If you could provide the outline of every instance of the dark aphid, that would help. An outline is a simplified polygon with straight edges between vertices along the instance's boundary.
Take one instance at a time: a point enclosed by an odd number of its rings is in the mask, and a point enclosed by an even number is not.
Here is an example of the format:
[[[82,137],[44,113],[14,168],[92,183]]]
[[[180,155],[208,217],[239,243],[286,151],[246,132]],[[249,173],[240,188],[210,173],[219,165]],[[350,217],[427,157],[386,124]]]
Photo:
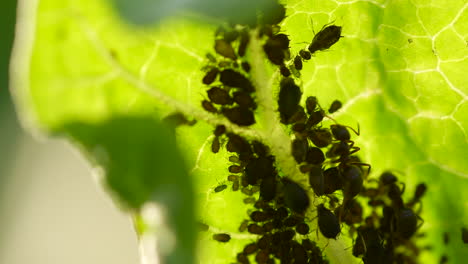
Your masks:
[[[308,234],[310,229],[309,230],[309,226],[305,223],[300,223],[296,226],[296,230],[299,234],[303,235],[307,235]]]
[[[306,157],[308,150],[308,143],[307,139],[299,139],[297,138],[293,140],[291,144],[291,148],[292,154],[297,163],[300,163],[304,161]]]
[[[251,153],[252,149],[251,151],[250,145],[247,140],[246,140],[240,136],[232,133],[227,133],[228,141],[226,148],[229,152],[234,152],[239,154],[246,153]]]
[[[300,222],[304,220],[303,219],[299,217],[293,215],[285,219],[283,223],[285,225],[283,226],[289,227],[293,227],[300,223]]]
[[[250,214],[250,218],[255,222],[264,222],[268,220],[269,218],[268,214],[264,212],[260,211],[255,211]]]
[[[466,227],[462,227],[461,230],[461,237],[464,244],[468,244],[468,229]]]
[[[325,115],[324,114],[323,110],[318,110],[313,112],[311,112],[306,124],[306,127],[309,128],[315,127],[317,125],[322,121]]]
[[[263,225],[263,226],[265,233],[271,232],[274,228],[275,230],[275,224],[272,222],[268,222]]]
[[[328,110],[329,113],[331,114],[339,110],[342,106],[342,105],[341,101],[337,100],[334,100],[331,105],[329,109]]]
[[[268,250],[261,250],[256,254],[255,258],[256,262],[260,264],[266,264],[268,260],[268,254],[269,256]]]
[[[244,247],[243,252],[244,254],[248,255],[252,254],[257,251],[258,247],[256,243],[252,243],[248,244]]]
[[[231,104],[233,103],[233,99],[232,99],[227,91],[221,88],[217,87],[211,87],[207,92],[208,96],[211,101],[212,102],[216,104],[223,105]]]
[[[208,231],[209,227],[207,224],[201,222],[197,222],[198,227],[199,231]]]
[[[227,185],[225,184],[224,184],[217,186],[214,190],[214,192],[220,192],[226,189],[227,187]]]
[[[442,255],[439,261],[439,264],[444,264],[448,263],[448,256],[446,255]]]
[[[247,181],[250,185],[255,185],[259,179],[264,179],[275,176],[274,175],[274,171],[273,160],[269,158],[265,157],[260,157],[253,159],[246,165],[245,170],[245,174]]]
[[[277,181],[276,177],[268,177],[263,179],[260,185],[260,197],[265,201],[270,201],[274,199],[276,195],[276,185]]]
[[[183,113],[179,112],[175,112],[173,113],[172,113],[162,119],[162,122],[169,125],[174,128],[179,126],[184,125],[192,126],[198,122],[194,119],[190,121],[187,118]]]
[[[271,62],[279,66],[283,65],[283,62],[286,57],[285,56],[285,51],[288,50],[289,46],[289,38],[284,34],[277,34],[267,40],[263,47],[264,51]]]
[[[280,73],[285,77],[289,77],[291,74],[290,70],[283,64],[280,67]]]
[[[247,62],[242,62],[241,65],[242,69],[246,72],[250,72],[251,68],[250,64]]]
[[[341,33],[342,29],[340,26],[331,25],[325,27],[319,32],[315,35],[313,39],[311,44],[309,45],[308,49],[312,54],[318,51],[329,49],[332,45],[336,43],[341,37]]]
[[[315,129],[310,131],[308,136],[309,138],[316,147],[321,148],[327,147],[331,143],[332,139],[332,135],[329,129],[325,129],[319,128],[321,129]]]
[[[255,102],[249,93],[241,91],[237,91],[233,93],[233,97],[234,101],[242,107],[247,108],[256,109],[257,106]]]
[[[250,263],[248,257],[249,256],[247,256],[243,253],[238,253],[236,259],[237,257],[237,261],[242,264],[248,264]]]
[[[239,189],[239,180],[234,180],[236,181],[233,181],[232,187],[232,191],[238,191]]]
[[[256,202],[256,199],[252,197],[246,197],[248,198],[244,198],[243,201],[245,204],[251,204]]]
[[[397,182],[398,180],[396,176],[392,173],[388,171],[384,172],[383,172],[380,177],[380,181],[384,186],[392,184]]]
[[[223,115],[231,121],[231,122],[240,126],[249,126],[254,124],[255,123],[255,119],[254,115],[252,111],[246,108],[245,108],[237,106],[236,107],[230,108],[223,108],[222,111]]]
[[[295,69],[299,71],[302,70],[303,66],[301,57],[298,54],[294,59],[294,65]]]
[[[217,110],[210,101],[206,100],[203,100],[202,102],[202,106],[207,112],[216,113],[219,111]]]
[[[345,141],[350,140],[350,134],[347,128],[344,126],[336,124],[334,124],[330,126],[330,128],[332,133],[336,140]]]
[[[308,208],[310,204],[310,200],[308,195],[306,191],[298,184],[288,179],[283,179],[283,192],[285,205],[290,209],[298,213],[302,213]]]
[[[285,207],[281,207],[277,209],[275,216],[275,218],[280,219],[280,220],[286,218],[288,215],[288,211]]]
[[[323,204],[321,204],[317,206],[318,214],[318,226],[320,231],[324,237],[336,239],[337,235],[341,232],[341,228],[339,222],[339,221],[335,214],[329,210],[325,208]]]
[[[227,58],[234,60],[237,58],[234,50],[230,43],[223,39],[216,39],[214,48],[217,53]]]
[[[312,164],[317,165],[322,164],[325,160],[325,156],[323,152],[320,148],[314,147],[312,147],[308,149],[306,157],[306,162]]]
[[[233,163],[241,164],[241,162],[238,156],[232,155],[234,156],[230,156],[229,159],[229,161]],[[229,181],[229,177],[228,175],[228,179]]]
[[[397,231],[403,238],[408,239],[417,231],[418,226],[417,222],[419,217],[410,209],[409,208],[405,208],[401,210],[400,211],[397,217]]]
[[[243,232],[247,230],[248,225],[249,221],[247,220],[243,220],[243,222],[241,222],[241,223],[238,230],[240,231],[238,232]]]
[[[266,234],[260,238],[257,244],[259,249],[264,249],[268,248],[270,244],[272,239],[271,235],[267,234]]]
[[[292,241],[292,255],[294,259],[294,263],[300,264],[301,263],[307,263],[307,259],[308,259],[306,250],[305,249],[302,245],[295,241]]]
[[[242,31],[239,45],[238,50],[238,54],[241,58],[242,57],[245,55],[247,46],[249,42],[250,38],[248,31]]]
[[[287,124],[289,123],[289,119],[298,111],[300,101],[302,93],[299,86],[295,84],[293,79],[289,78],[283,78],[280,83],[280,90],[278,98],[279,111],[282,123]]]
[[[310,169],[309,174],[309,182],[311,186],[314,191],[315,195],[320,196],[324,195],[325,193],[325,180],[322,168],[319,166],[314,166]]]
[[[306,109],[308,114],[311,115],[315,110],[318,104],[317,98],[314,96],[308,96],[306,100]]]
[[[257,234],[260,235],[264,233],[263,227],[256,224],[249,224],[247,229],[249,233],[253,234]]]
[[[340,221],[344,221],[347,225],[351,225],[360,223],[362,221],[363,213],[363,209],[360,203],[354,199],[348,202],[347,202],[340,206],[335,209],[334,213],[340,217]]]
[[[231,238],[229,234],[223,233],[217,233],[219,234],[215,234],[212,236],[214,240],[221,242],[228,242]]]
[[[307,120],[307,115],[303,107],[299,105],[297,108],[297,111],[289,118],[288,123],[305,123]]]
[[[252,145],[254,153],[258,155],[260,157],[265,157],[269,151],[267,146],[260,142],[256,140],[254,140],[253,142],[252,140]]]
[[[227,128],[223,125],[217,125],[215,128],[214,132],[213,132],[215,136],[218,136],[216,137],[220,136],[225,133],[226,129]]]
[[[361,169],[356,166],[352,165],[344,168],[342,172],[342,176],[344,180],[344,185],[343,192],[345,199],[349,201],[357,195],[361,190],[363,186],[363,182],[362,173]]]
[[[280,233],[280,237],[282,241],[289,241],[293,239],[295,235],[295,234],[294,230],[290,229],[287,229],[285,230]]]
[[[214,82],[219,72],[218,68],[211,68],[205,75],[202,80],[203,84],[208,85],[209,85]]]
[[[450,241],[449,233],[448,232],[444,232],[443,235],[443,241],[445,245],[449,245],[448,244]]]
[[[299,54],[302,58],[302,59],[306,60],[310,60],[311,58],[311,53],[309,51],[303,50],[301,50],[300,49]]]
[[[221,72],[220,77],[220,82],[227,86],[239,88],[244,90],[245,91],[250,92],[254,91],[254,88],[249,79],[242,74],[234,70],[230,69],[226,69]]]
[[[306,129],[305,123],[295,123],[291,126],[291,130],[295,132],[301,133],[305,131]]]
[[[220,149],[220,144],[219,137],[215,136],[213,140],[211,145],[211,149],[212,153],[218,153]]]
[[[242,171],[242,166],[236,165],[232,165],[228,167],[229,172],[234,173],[241,173]]]
[[[330,168],[329,168],[324,171],[325,185],[325,194],[331,194],[337,190],[343,189],[343,185],[342,178],[340,170],[336,167],[332,167]]]
[[[253,195],[253,191],[247,187],[243,187],[241,190],[241,192],[249,196],[252,196]]]

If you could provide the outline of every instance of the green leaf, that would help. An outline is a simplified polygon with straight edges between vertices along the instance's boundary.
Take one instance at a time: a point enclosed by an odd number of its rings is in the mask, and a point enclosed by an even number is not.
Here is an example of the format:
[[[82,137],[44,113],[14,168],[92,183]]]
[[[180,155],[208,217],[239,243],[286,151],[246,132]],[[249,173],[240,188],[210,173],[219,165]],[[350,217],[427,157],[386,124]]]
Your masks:
[[[149,149],[138,150],[138,145],[153,140],[149,131],[158,129],[148,116],[164,116],[175,110],[191,114],[200,120],[195,127],[177,128],[178,143],[189,166],[194,185],[199,218],[210,226],[210,231],[200,234],[200,258],[224,263],[233,261],[235,254],[253,237],[237,232],[239,223],[247,216],[240,192],[214,193],[213,189],[226,180],[228,154],[223,151],[215,155],[210,152],[211,124],[223,121],[204,113],[199,106],[204,89],[200,81],[203,75],[204,53],[213,51],[214,25],[173,16],[150,28],[142,29],[130,27],[121,21],[107,1],[82,0],[70,1],[42,0],[36,8],[37,1],[21,1],[19,24],[12,65],[12,86],[20,115],[27,127],[47,132],[65,133],[84,147],[94,160],[98,157],[91,147],[98,143],[103,144],[118,161],[128,147],[143,157]],[[335,98],[344,101],[344,108],[331,116],[339,122],[353,126],[358,122],[362,132],[356,139],[362,159],[372,165],[372,178],[388,168],[403,172],[407,196],[411,197],[416,183],[423,181],[430,187],[423,208],[424,230],[428,236],[421,244],[432,244],[435,250],[422,252],[421,263],[436,263],[441,254],[447,253],[452,263],[462,263],[465,248],[460,239],[460,226],[468,221],[467,199],[468,175],[468,140],[467,133],[468,123],[467,88],[465,74],[468,67],[468,50],[466,42],[468,37],[468,2],[460,0],[442,1],[292,1],[287,1],[288,15],[281,28],[290,36],[293,55],[306,46],[322,25],[332,22],[343,27],[343,38],[328,51],[320,52],[304,66],[302,73],[304,95],[316,95],[326,109]],[[148,176],[145,170],[156,168],[137,168],[135,182],[114,185],[145,192],[127,195],[114,188],[123,200],[134,201],[133,208],[145,200],[151,189],[140,186]],[[222,244],[211,239],[212,232],[230,232],[233,238],[230,243]],[[331,241],[326,253],[332,257],[343,253],[334,250],[341,248]],[[443,246],[441,234],[445,231],[451,232],[451,245]],[[254,136],[268,125],[263,123],[251,131],[240,131]],[[116,126],[128,132],[109,132]],[[142,138],[125,142],[125,136]],[[189,188],[189,182],[179,182],[183,188]],[[136,127],[125,130],[126,124]]]

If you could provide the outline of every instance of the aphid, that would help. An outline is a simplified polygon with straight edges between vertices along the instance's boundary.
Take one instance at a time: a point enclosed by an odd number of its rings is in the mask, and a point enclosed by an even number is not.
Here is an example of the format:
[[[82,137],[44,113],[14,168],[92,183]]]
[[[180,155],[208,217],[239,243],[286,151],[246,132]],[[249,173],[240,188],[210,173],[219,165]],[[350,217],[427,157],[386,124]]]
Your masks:
[[[285,219],[283,223],[285,225],[283,226],[289,227],[293,227],[300,223],[303,219],[293,215]]]
[[[242,69],[246,72],[250,72],[251,68],[250,64],[247,62],[242,62],[241,65]]]
[[[293,239],[295,235],[295,232],[291,229],[287,229],[285,230],[280,233],[280,237],[282,241],[289,241]]]
[[[237,135],[232,133],[227,133],[228,141],[226,148],[229,152],[234,152],[239,154],[246,153],[251,153],[252,149],[251,151],[250,145],[247,140],[246,140],[240,136]],[[239,158],[241,161],[240,157],[239,155]]]
[[[330,168],[329,168],[324,171],[325,185],[325,194],[331,194],[337,190],[343,189],[343,185],[342,178],[340,170],[336,167],[332,167]]]
[[[245,108],[237,106],[236,107],[230,108],[223,108],[222,111],[223,115],[228,118],[231,122],[236,124],[240,126],[249,126],[254,124],[255,123],[255,119],[254,115],[252,111],[246,108]]]
[[[245,55],[247,46],[249,42],[250,38],[248,31],[242,31],[239,45],[238,50],[238,54],[241,58],[242,57]]]
[[[240,225],[238,230],[240,231],[238,232],[243,232],[247,230],[248,224],[248,220],[244,220]]]
[[[317,206],[318,214],[318,226],[320,231],[324,237],[336,239],[337,235],[341,232],[341,228],[338,219],[335,214],[329,210],[325,208],[323,204],[321,204]]]
[[[253,195],[253,191],[250,189],[246,187],[243,187],[241,190],[241,192],[249,196],[252,196]]]
[[[275,227],[275,224],[272,222],[268,222],[263,225],[263,226],[265,233],[271,232]]]
[[[327,147],[331,143],[332,139],[332,135],[330,132],[330,130],[326,129],[318,128],[320,129],[315,129],[310,131],[308,135],[309,138],[316,147],[321,148]]]
[[[233,99],[232,99],[227,91],[221,88],[217,87],[212,87],[207,91],[208,97],[210,100],[212,102],[216,104],[223,105],[231,104],[233,103]]]
[[[397,231],[403,238],[408,239],[416,232],[418,228],[418,224],[417,223],[419,218],[411,209],[407,208],[403,208],[399,213],[397,217]]]
[[[199,231],[208,231],[209,227],[207,224],[201,222],[197,222],[198,227]]]
[[[215,128],[214,132],[213,132],[215,136],[220,136],[225,133],[226,129],[227,128],[223,125],[217,125]]]
[[[468,244],[468,229],[466,227],[462,227],[461,230],[461,234],[462,240],[464,244]]]
[[[250,263],[247,256],[243,253],[238,253],[236,259],[237,257],[237,261],[242,264],[248,264]]]
[[[285,77],[289,77],[291,74],[290,70],[283,64],[280,67],[280,73]]]
[[[244,247],[243,252],[244,254],[248,255],[252,254],[257,251],[258,247],[256,243],[252,243],[248,244]]]
[[[449,242],[450,240],[450,238],[448,232],[444,232],[443,235],[443,241],[446,246]]]
[[[412,199],[407,205],[407,206],[411,207],[418,202],[420,202],[420,200],[423,196],[427,190],[427,187],[425,183],[421,183],[416,186],[416,187],[414,195]]]
[[[197,121],[194,119],[190,121],[189,121],[185,115],[180,112],[175,112],[171,114],[170,114],[162,119],[162,122],[168,124],[173,127],[175,128],[176,127],[183,125],[193,126]]]
[[[277,65],[280,66],[282,65],[285,58],[285,52],[289,47],[289,40],[286,34],[278,34],[268,39],[266,43],[264,44],[263,48],[268,58],[272,63]]]
[[[309,232],[309,226],[305,223],[300,223],[296,226],[296,230],[299,234],[303,235],[307,235]]]
[[[269,151],[267,146],[260,142],[256,140],[254,140],[253,142],[252,140],[252,145],[254,153],[258,155],[259,157],[263,156],[263,157],[267,156],[267,154]]]
[[[337,100],[334,100],[331,105],[329,109],[328,110],[329,113],[331,114],[339,110],[342,106],[342,105],[341,101]]]
[[[308,149],[306,157],[306,162],[312,164],[317,165],[322,164],[325,160],[325,156],[323,152],[320,148],[314,147],[312,147]]]
[[[340,26],[330,25],[326,26],[319,31],[314,37],[311,44],[309,45],[308,49],[312,55],[314,52],[324,50],[328,49],[334,44],[342,37],[341,34],[342,29]]]
[[[232,165],[228,167],[229,172],[234,173],[241,173],[242,171],[242,167],[238,165]]]
[[[285,18],[286,14],[286,8],[282,5],[278,3],[274,2],[275,3],[272,3],[268,13],[267,11],[265,15],[262,22],[265,24],[270,25],[274,25],[278,24]]]
[[[344,168],[342,172],[342,176],[344,180],[344,187],[343,192],[345,199],[349,201],[353,198],[361,191],[363,184],[362,172],[360,168],[356,166],[352,165]]]
[[[208,85],[209,85],[214,82],[214,81],[219,73],[219,72],[218,68],[211,68],[205,75],[202,80],[203,84]]]
[[[256,234],[260,235],[264,233],[263,227],[256,224],[249,224],[247,228],[248,232],[252,234]]]
[[[307,263],[307,259],[308,259],[306,250],[304,248],[302,245],[295,241],[292,241],[292,255],[294,259],[294,263]]]
[[[214,190],[215,193],[220,192],[226,189],[227,187],[227,185],[225,184],[224,184],[217,186]]]
[[[263,179],[260,185],[260,196],[263,200],[268,201],[270,201],[274,199],[276,195],[276,183],[277,181],[275,177],[268,177]]]
[[[247,181],[250,185],[255,185],[259,179],[265,179],[273,176],[274,174],[273,160],[269,158],[265,157],[259,157],[254,159],[253,159],[246,165],[245,170],[245,174]]]
[[[232,187],[232,191],[236,191],[239,190],[239,182],[240,181],[237,180],[233,181]]]
[[[307,116],[305,112],[303,107],[299,105],[297,108],[296,112],[289,118],[288,123],[305,123],[307,120]]]
[[[303,50],[301,50],[300,49],[299,54],[302,58],[302,59],[306,60],[310,60],[311,58],[311,53],[309,51]]]
[[[208,112],[215,113],[219,112],[218,111],[213,105],[210,101],[206,100],[203,100],[202,103],[202,107]]]
[[[269,254],[267,250],[261,250],[256,254],[255,259],[257,262],[258,263],[262,264],[266,264],[268,260],[268,256]]]
[[[213,239],[220,242],[224,242],[224,243],[229,241],[231,238],[229,234],[223,233],[219,233],[217,234],[213,234]]]
[[[245,108],[249,108],[256,109],[257,106],[255,102],[249,93],[241,91],[237,91],[233,93],[233,100],[242,107]]]
[[[255,211],[250,214],[250,218],[255,222],[264,222],[268,220],[269,218],[268,214],[264,212],[260,211]]]
[[[306,127],[309,128],[315,127],[317,125],[322,121],[325,115],[324,114],[323,110],[320,109],[320,110],[315,111],[311,113],[306,123]]]
[[[216,59],[213,54],[209,53],[206,53],[205,57],[212,63],[216,63]]]
[[[267,234],[266,234],[262,236],[259,240],[257,244],[259,249],[264,249],[268,248],[270,244],[272,239],[271,235]]]
[[[392,184],[397,182],[398,179],[397,178],[394,174],[388,171],[386,171],[382,173],[380,177],[380,181],[384,186]]]
[[[241,162],[238,156],[232,155],[234,156],[230,156],[229,159],[230,162],[240,164]],[[232,175],[228,176],[228,181],[229,179],[229,177]],[[236,177],[238,176],[233,175]]]
[[[301,57],[298,54],[294,59],[294,65],[295,69],[299,71],[302,70],[303,66]]]
[[[290,124],[289,119],[297,112],[302,93],[299,87],[295,84],[293,79],[289,78],[283,78],[280,83],[280,90],[278,98],[279,111],[282,124]]]
[[[308,150],[308,143],[307,139],[301,139],[295,138],[291,143],[291,148],[292,154],[297,163],[300,163],[304,161],[306,157]]]
[[[237,58],[235,52],[230,43],[223,39],[216,39],[214,48],[217,53],[227,58],[234,60]]]
[[[242,89],[247,92],[251,92],[255,90],[249,79],[242,74],[234,70],[230,69],[224,69],[220,74],[220,82],[227,86],[234,87]]]
[[[245,204],[249,204],[257,202],[256,201],[256,199],[252,197],[246,197],[248,198],[244,198],[243,201]]]
[[[322,168],[319,166],[314,166],[310,169],[309,174],[309,183],[314,191],[315,195],[320,196],[324,195],[325,193],[325,180]]]
[[[211,148],[212,153],[218,153],[220,149],[220,142],[218,137],[216,136],[215,136],[212,143]]]
[[[316,107],[317,107],[318,102],[316,97],[314,96],[308,96],[306,100],[306,105],[307,113],[310,115],[314,112]]]
[[[286,206],[292,210],[298,213],[302,213],[308,208],[310,204],[310,200],[308,195],[306,191],[298,184],[290,180],[285,178],[283,181],[283,187],[284,201]]]

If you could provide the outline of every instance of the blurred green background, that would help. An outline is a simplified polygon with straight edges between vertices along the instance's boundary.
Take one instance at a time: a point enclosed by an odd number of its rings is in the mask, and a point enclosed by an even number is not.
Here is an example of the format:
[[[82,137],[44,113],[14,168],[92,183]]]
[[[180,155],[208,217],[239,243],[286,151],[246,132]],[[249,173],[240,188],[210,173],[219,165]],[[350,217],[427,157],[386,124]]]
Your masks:
[[[89,167],[82,157],[65,142],[51,139],[38,140],[25,133],[20,126],[13,108],[8,87],[8,64],[14,36],[16,1],[2,0],[0,5],[0,148],[2,155],[0,162],[0,263],[17,264],[31,263],[40,264],[108,263],[119,264],[138,263],[138,248],[130,219],[114,207],[111,201],[98,187],[94,181]]]

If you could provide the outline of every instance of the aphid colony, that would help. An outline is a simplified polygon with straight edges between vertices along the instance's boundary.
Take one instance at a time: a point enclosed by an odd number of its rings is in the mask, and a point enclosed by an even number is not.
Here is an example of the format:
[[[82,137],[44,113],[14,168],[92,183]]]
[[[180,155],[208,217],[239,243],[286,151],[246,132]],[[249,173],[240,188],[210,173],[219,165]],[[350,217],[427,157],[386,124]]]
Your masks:
[[[300,50],[296,56],[291,57],[289,36],[281,32],[278,24],[284,17],[284,7],[280,6],[282,18],[275,17],[275,23],[264,23],[257,25],[258,38],[264,41],[263,48],[266,57],[280,72],[278,103],[278,113],[280,121],[292,135],[291,154],[309,184],[304,186],[279,173],[276,167],[275,160],[268,147],[261,142],[248,139],[228,131],[224,125],[215,126],[211,150],[216,154],[224,146],[230,154],[227,179],[230,184],[222,184],[214,188],[214,192],[241,191],[245,196],[244,203],[248,204],[247,219],[240,223],[239,231],[257,235],[256,241],[248,244],[235,256],[238,263],[329,263],[322,255],[322,251],[313,240],[309,224],[316,220],[318,229],[324,238],[335,239],[342,233],[343,224],[353,239],[352,254],[367,263],[415,263],[420,251],[412,239],[423,222],[419,215],[421,208],[421,198],[427,189],[424,184],[419,184],[412,199],[407,202],[403,202],[404,185],[400,183],[394,173],[384,172],[378,180],[367,180],[371,165],[362,162],[355,154],[360,150],[351,139],[350,130],[359,136],[359,130],[338,123],[328,116],[341,109],[342,103],[335,99],[326,112],[320,105],[317,98],[313,96],[305,97],[305,104],[301,106],[302,92],[296,81],[291,72],[301,72],[304,62],[310,60],[317,51],[327,50],[341,38],[341,27],[334,25],[326,25],[315,36],[306,49]],[[238,25],[225,25],[216,30],[214,48],[217,55],[207,54],[208,61],[202,81],[207,87],[207,99],[202,100],[202,107],[210,113],[222,115],[237,126],[249,126],[256,123],[254,111],[257,107],[254,87],[250,79],[250,65],[245,57],[251,36],[249,27]],[[230,241],[231,235],[224,233],[217,233],[212,236],[214,240],[225,243]],[[319,204],[311,204],[309,194],[311,189],[318,198]],[[321,123],[326,118],[334,122],[327,128]],[[309,219],[307,212],[316,211],[316,219]],[[363,201],[370,209],[369,215],[364,215]]]

